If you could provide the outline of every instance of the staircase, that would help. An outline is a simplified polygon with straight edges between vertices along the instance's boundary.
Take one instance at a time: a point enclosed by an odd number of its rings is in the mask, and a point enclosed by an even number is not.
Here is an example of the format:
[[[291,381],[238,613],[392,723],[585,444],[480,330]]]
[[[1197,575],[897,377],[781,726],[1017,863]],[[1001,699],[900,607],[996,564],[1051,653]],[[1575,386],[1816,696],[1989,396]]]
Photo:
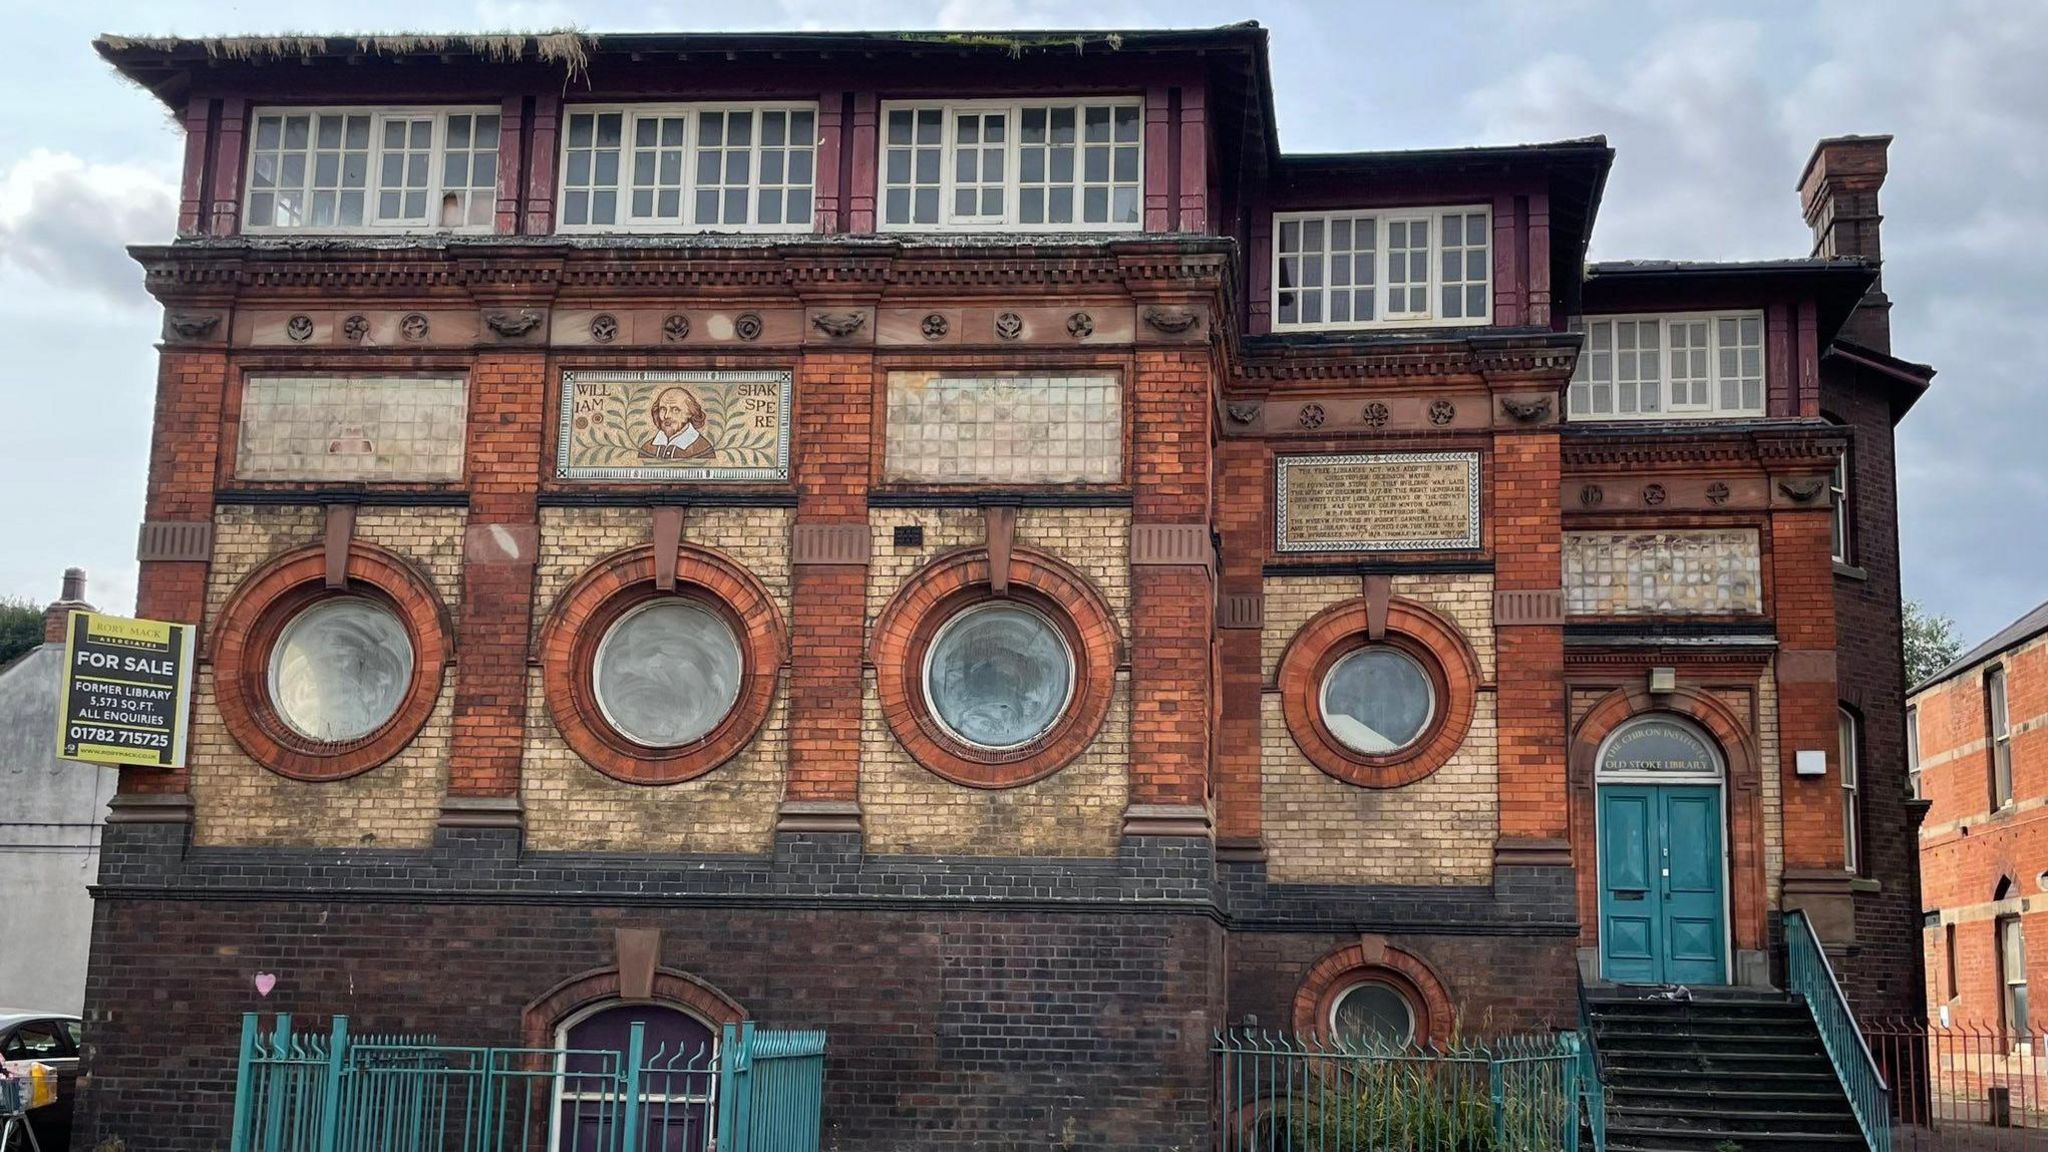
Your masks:
[[[1736,1152],[1866,1149],[1866,1143],[1804,1001],[1779,993],[1719,990],[1696,991],[1688,1001],[1658,998],[1663,990],[1641,987],[1586,991],[1586,1011],[1610,1095],[1606,1132],[1609,1152]]]

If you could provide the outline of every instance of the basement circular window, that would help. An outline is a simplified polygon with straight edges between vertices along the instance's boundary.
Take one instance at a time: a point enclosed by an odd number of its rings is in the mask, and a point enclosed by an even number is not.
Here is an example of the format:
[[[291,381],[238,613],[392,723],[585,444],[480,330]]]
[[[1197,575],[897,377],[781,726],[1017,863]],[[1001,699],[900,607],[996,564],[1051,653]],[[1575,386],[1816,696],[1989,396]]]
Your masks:
[[[1412,656],[1390,645],[1371,645],[1349,652],[1332,665],[1322,681],[1319,703],[1323,723],[1336,740],[1356,753],[1379,755],[1400,751],[1415,743],[1428,727],[1436,709],[1432,678]]]
[[[1040,612],[1011,601],[973,605],[945,622],[927,649],[924,672],[925,692],[933,716],[950,736],[977,748],[1000,751],[1022,747],[1040,738],[1059,720],[1071,698],[1075,680],[1073,655],[1061,630]]]
[[[404,622],[380,604],[362,596],[347,596],[318,600],[291,618],[281,630],[270,654],[268,677],[269,697],[279,719],[296,734],[321,743],[338,744],[359,740],[379,730],[397,714],[410,692],[415,656]]]
[[[1365,980],[1352,985],[1339,994],[1332,1006],[1329,1024],[1331,1037],[1344,1047],[1356,1049],[1394,1049],[1406,1047],[1413,1042],[1416,1032],[1416,1013],[1407,996],[1392,984],[1377,980]]]
[[[739,697],[746,660],[731,627],[721,616],[690,598],[655,599],[622,615],[607,631],[597,650],[592,669],[594,695],[606,721],[631,740],[653,748],[675,748],[698,741],[713,731],[732,709]]]

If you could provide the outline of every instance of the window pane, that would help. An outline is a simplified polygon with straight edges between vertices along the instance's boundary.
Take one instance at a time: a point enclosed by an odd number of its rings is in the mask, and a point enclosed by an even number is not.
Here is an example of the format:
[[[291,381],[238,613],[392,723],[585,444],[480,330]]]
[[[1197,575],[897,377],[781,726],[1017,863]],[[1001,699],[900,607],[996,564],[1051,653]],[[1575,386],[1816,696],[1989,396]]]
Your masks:
[[[965,610],[944,625],[928,651],[924,678],[927,702],[935,718],[954,736],[974,746],[995,749],[1021,747],[1047,732],[1065,710],[1073,685],[1072,659],[1064,638],[1049,620],[1034,611],[1014,604],[985,604]]]
[[[1343,992],[1332,1010],[1331,1030],[1333,1039],[1339,1044],[1352,1049],[1383,1049],[1404,1047],[1414,1040],[1414,1014],[1405,997],[1390,985],[1366,981]]]
[[[289,621],[279,636],[271,656],[269,672],[270,701],[282,721],[306,738],[327,742],[345,742],[369,736],[398,713],[410,686],[414,654],[405,626],[391,612],[375,602],[361,597],[342,597],[317,602]]]
[[[593,663],[593,691],[606,720],[627,737],[651,747],[677,747],[709,735],[737,700],[745,661],[730,626],[718,615],[697,602],[681,597],[656,601],[621,618],[606,632]]]
[[[1321,717],[1333,737],[1355,751],[1371,754],[1395,751],[1411,744],[1421,735],[1433,715],[1433,687],[1428,676],[1413,658],[1392,646],[1376,645],[1354,651],[1340,659],[1325,677],[1320,696]]]

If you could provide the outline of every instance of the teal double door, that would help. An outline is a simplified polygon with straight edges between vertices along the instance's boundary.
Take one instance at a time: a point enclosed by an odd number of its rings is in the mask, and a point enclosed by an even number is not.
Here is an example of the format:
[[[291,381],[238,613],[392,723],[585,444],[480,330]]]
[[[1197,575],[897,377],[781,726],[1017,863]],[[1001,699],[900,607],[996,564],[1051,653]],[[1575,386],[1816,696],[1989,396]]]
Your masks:
[[[1722,790],[1720,785],[1600,784],[1600,943],[1603,975],[1610,981],[1629,983],[1719,985],[1727,981],[1726,871],[1723,847]]]

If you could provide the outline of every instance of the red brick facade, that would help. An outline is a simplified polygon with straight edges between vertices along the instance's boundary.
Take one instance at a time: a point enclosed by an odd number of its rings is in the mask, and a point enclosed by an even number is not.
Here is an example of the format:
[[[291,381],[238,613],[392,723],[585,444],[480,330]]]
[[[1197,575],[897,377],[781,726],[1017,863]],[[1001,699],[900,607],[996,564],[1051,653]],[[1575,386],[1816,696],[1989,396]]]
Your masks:
[[[1874,279],[1857,261],[1588,270],[1582,256],[1611,154],[1602,142],[1339,158],[1270,156],[1263,30],[1245,27],[1018,50],[855,37],[849,54],[776,38],[731,38],[729,58],[698,57],[689,94],[643,45],[595,49],[569,99],[552,64],[479,58],[204,64],[192,44],[101,46],[175,105],[189,136],[180,243],[137,251],[166,317],[139,612],[199,624],[207,642],[190,770],[124,773],[99,910],[87,1131],[163,1147],[203,1146],[217,1092],[175,1121],[151,1113],[157,1082],[117,998],[155,994],[183,960],[229,955],[310,974],[262,1006],[210,975],[211,998],[156,1022],[195,1064],[217,1060],[230,1010],[349,1011],[370,1028],[441,1031],[451,1042],[544,1044],[566,1014],[635,988],[706,1018],[829,1030],[828,1117],[844,1148],[987,1147],[1068,1116],[1081,1144],[1184,1148],[1208,1122],[1208,1036],[1248,1017],[1316,1032],[1360,979],[1402,990],[1423,1037],[1571,1025],[1574,981],[1601,978],[1598,800],[1603,741],[1635,717],[1667,713],[1703,728],[1726,766],[1728,983],[1769,984],[1780,911],[1805,907],[1854,967],[1865,922],[1892,925],[1846,872],[1836,711],[1853,676],[1873,709],[1884,679],[1847,654],[1826,480],[1850,435],[1821,419],[1842,376],[1832,343]],[[887,227],[886,115],[895,100],[1123,93],[1141,120],[1138,220],[1127,230],[937,236]],[[284,244],[245,228],[248,134],[265,106],[359,103],[372,97],[501,110],[492,230],[373,244]],[[815,103],[814,231],[711,237],[561,232],[563,138],[579,106],[691,97]],[[1425,207],[1484,213],[1486,323],[1294,332],[1276,306],[1276,215]],[[570,383],[599,373],[786,374],[787,478],[578,474]],[[1761,316],[1760,416],[1605,423],[1566,416],[1586,318],[1705,311]],[[393,605],[419,657],[401,713],[355,747],[294,749],[265,721],[270,639],[298,601],[360,587]],[[672,749],[639,745],[605,721],[591,667],[608,625],[641,604],[679,594],[708,606],[739,641],[738,701],[704,736]],[[252,379],[340,384],[435,377],[465,382],[459,464],[420,480],[403,426],[335,431],[333,443],[379,442],[362,475],[256,476],[248,453],[287,421],[247,400]],[[1072,691],[1056,720],[1014,747],[971,745],[926,700],[927,649],[957,611],[1002,599],[1044,616],[1071,657]],[[1333,732],[1321,693],[1341,657],[1388,644],[1425,670],[1429,714],[1412,739],[1367,752]],[[918,408],[948,379],[1113,397],[1028,453],[1004,447],[1035,409],[968,419]],[[1403,516],[1471,528],[1402,535],[1404,490],[1315,504],[1315,468],[1367,479],[1412,464],[1431,484],[1470,484]],[[1038,477],[1076,430],[1096,429],[1085,479]],[[459,952],[464,988],[419,988],[396,977]],[[1870,794],[1903,778],[1872,745],[1861,761]],[[1910,891],[1894,852],[1868,877]],[[336,973],[368,964],[361,1000]]]

